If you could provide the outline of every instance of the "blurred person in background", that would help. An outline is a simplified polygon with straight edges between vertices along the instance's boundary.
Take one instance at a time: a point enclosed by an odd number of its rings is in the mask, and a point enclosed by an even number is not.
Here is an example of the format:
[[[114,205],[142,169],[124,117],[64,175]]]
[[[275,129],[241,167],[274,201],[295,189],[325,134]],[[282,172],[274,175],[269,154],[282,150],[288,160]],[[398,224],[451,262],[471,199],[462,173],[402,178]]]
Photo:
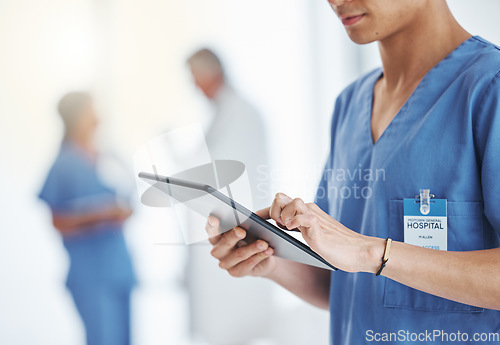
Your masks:
[[[91,95],[84,92],[73,92],[64,96],[59,102],[58,110],[64,125],[64,137],[58,154],[49,172],[39,196],[51,209],[54,227],[61,233],[64,245],[69,255],[70,265],[66,283],[85,327],[87,345],[130,345],[130,313],[131,293],[136,281],[132,264],[123,233],[123,224],[132,213],[131,208],[117,198],[117,192],[105,184],[98,175],[97,164],[100,157],[94,143],[94,137],[98,122]]]
[[[272,312],[272,286],[263,280],[234,280],[225,272],[219,269],[210,254],[211,247],[207,246],[189,246],[188,280],[191,309],[191,325],[193,333],[204,341],[211,344],[224,345],[249,344],[253,341],[268,337],[270,333],[270,319]],[[228,83],[221,60],[214,52],[208,49],[202,49],[195,52],[188,60],[194,83],[211,103],[214,111],[212,122],[205,134],[207,146],[212,160],[236,160],[245,164],[250,183],[254,208],[262,208],[270,202],[269,181],[266,172],[269,168],[268,149],[264,122],[254,107],[238,94],[236,90]],[[231,301],[221,304],[221,300]]]
[[[252,194],[254,202],[253,206],[258,208],[265,206],[270,200],[269,182],[266,177],[269,167],[269,151],[266,130],[263,119],[257,110],[228,83],[221,60],[212,50],[205,48],[197,51],[187,60],[193,77],[193,81],[206,98],[212,103],[214,112],[212,120],[205,135],[208,148],[212,159],[231,159],[238,160],[244,163],[251,182]]]

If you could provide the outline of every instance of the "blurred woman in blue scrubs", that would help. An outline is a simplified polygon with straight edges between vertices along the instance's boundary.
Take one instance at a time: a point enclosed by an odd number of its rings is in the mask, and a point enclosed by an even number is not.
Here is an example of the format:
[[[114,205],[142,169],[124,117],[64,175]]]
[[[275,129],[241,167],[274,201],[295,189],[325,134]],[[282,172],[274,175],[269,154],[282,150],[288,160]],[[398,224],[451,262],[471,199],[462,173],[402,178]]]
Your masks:
[[[103,183],[97,172],[97,164],[99,156],[94,144],[94,136],[98,123],[90,95],[83,92],[72,92],[63,97],[59,103],[58,110],[64,125],[64,136],[59,153],[49,172],[39,197],[47,203],[51,209],[54,227],[61,233],[64,245],[69,255],[70,265],[67,280],[67,287],[71,293],[85,327],[88,345],[130,345],[130,305],[131,293],[136,280],[123,232],[123,223],[131,214],[131,209],[118,199],[115,191]]]

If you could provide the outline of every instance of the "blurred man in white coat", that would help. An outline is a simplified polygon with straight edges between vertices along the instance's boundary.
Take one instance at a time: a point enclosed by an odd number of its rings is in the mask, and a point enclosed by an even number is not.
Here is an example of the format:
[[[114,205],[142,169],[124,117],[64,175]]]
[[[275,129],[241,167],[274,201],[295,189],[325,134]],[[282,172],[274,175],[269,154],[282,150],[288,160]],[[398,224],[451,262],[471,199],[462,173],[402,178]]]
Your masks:
[[[190,246],[188,277],[191,308],[192,331],[198,337],[212,345],[224,345],[251,344],[258,339],[268,338],[270,332],[270,317],[272,310],[271,292],[272,286],[263,280],[243,279],[239,280],[233,279],[224,271],[218,268],[210,254],[211,246]],[[251,187],[253,202],[253,210],[263,208],[270,202],[268,151],[264,124],[258,112],[227,83],[223,67],[219,58],[210,49],[202,49],[193,54],[188,60],[195,84],[214,106],[214,117],[206,133],[206,141],[212,160],[228,159],[240,161],[245,164]],[[222,299],[228,303],[221,303]]]

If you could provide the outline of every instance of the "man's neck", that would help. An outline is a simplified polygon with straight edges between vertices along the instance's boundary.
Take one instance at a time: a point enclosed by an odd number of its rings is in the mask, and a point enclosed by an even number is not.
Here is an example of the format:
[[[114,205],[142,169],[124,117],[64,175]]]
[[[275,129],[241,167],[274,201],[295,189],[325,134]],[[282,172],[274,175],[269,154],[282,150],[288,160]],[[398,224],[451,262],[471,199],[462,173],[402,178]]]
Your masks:
[[[448,55],[464,41],[471,37],[455,20],[445,2],[436,1],[434,8],[428,10],[426,15],[420,16],[415,23],[396,34],[379,41],[379,48],[382,60],[384,73],[383,82],[386,90],[393,91],[413,85],[421,80],[428,71]]]
[[[68,139],[75,145],[90,155],[94,155],[95,151],[94,141],[92,136],[85,135],[71,134],[73,135],[68,135],[67,138]]]

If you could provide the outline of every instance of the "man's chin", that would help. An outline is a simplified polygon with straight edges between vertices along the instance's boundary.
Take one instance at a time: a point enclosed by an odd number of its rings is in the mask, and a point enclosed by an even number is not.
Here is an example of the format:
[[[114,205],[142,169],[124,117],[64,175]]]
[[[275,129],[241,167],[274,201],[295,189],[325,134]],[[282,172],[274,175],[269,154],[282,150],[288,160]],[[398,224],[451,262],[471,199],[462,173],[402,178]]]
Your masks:
[[[347,30],[347,33],[350,39],[355,43],[361,45],[368,44],[376,41],[380,39],[380,37],[376,34],[368,34],[357,32],[353,30]]]

